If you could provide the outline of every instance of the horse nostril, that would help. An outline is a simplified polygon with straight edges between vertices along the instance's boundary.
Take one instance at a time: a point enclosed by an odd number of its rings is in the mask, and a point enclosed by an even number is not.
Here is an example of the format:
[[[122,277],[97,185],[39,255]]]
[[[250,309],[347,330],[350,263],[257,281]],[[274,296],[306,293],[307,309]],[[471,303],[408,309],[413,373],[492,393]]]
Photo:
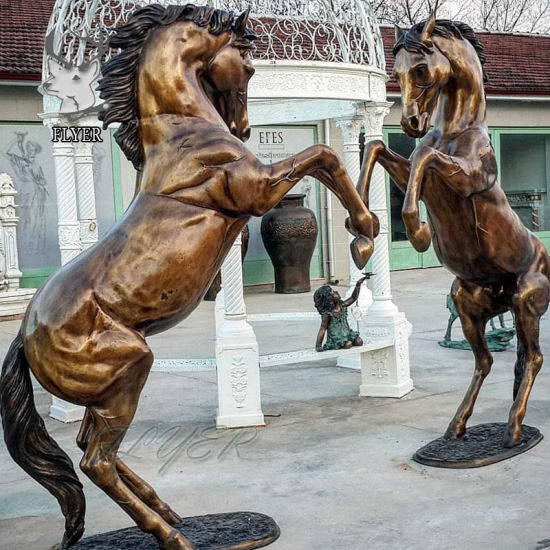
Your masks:
[[[418,130],[419,126],[419,120],[417,116],[414,115],[408,118],[410,127],[414,130]]]
[[[248,127],[243,131],[241,138],[243,142],[248,140],[250,137],[251,133],[251,129],[252,128]]]

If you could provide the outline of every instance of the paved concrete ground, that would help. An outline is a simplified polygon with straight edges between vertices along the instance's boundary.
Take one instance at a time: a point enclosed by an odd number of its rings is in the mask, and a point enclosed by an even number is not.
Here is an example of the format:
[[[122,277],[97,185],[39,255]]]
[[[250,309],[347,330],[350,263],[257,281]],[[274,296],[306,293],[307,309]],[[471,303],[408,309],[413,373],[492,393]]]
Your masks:
[[[543,368],[530,401],[527,422],[540,428],[549,437],[531,451],[506,462],[475,470],[440,470],[420,466],[409,458],[417,448],[442,433],[465,391],[473,369],[470,352],[441,349],[437,344],[446,326],[445,296],[453,278],[441,269],[392,273],[395,301],[415,326],[411,344],[412,374],[416,390],[401,400],[357,398],[360,373],[335,367],[334,361],[263,369],[261,378],[266,429],[216,432],[212,428],[217,400],[214,372],[174,374],[153,373],[145,387],[135,421],[123,445],[127,463],[156,487],[161,495],[182,515],[241,510],[261,511],[276,518],[283,536],[270,547],[276,550],[452,550],[467,549],[530,550],[550,547],[550,487],[550,374]],[[10,460],[4,447],[0,445],[0,549],[49,549],[61,536],[63,523],[55,500]],[[204,304],[186,323],[150,340],[158,357],[205,357],[213,354],[212,304]],[[511,403],[514,351],[496,354],[495,366],[481,393],[473,423],[505,420]],[[87,534],[95,533],[131,525],[129,518],[97,488],[82,476],[87,497]],[[310,339],[317,329],[313,323],[288,323],[276,326],[256,325],[262,353],[300,348],[305,334]],[[311,295],[284,297],[264,293],[247,296],[248,311],[304,310],[312,307]],[[46,419],[48,430],[77,463],[80,457],[74,441],[78,427]],[[19,323],[0,323],[0,353],[4,353]],[[548,355],[550,339],[549,318],[544,317],[542,331],[543,349]],[[36,395],[40,413],[46,413],[49,404],[45,394]]]

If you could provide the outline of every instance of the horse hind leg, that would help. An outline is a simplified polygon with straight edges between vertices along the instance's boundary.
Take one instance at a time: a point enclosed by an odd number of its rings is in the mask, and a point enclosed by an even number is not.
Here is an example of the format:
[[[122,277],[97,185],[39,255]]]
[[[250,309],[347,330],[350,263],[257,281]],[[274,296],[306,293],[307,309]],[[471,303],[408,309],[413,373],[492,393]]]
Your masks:
[[[514,368],[514,379],[513,398],[514,402],[516,398],[519,391],[520,385],[523,378],[523,374],[525,369],[525,363],[526,359],[525,350],[521,340],[518,336],[517,341],[517,351],[516,362]]]
[[[515,371],[514,403],[510,411],[507,431],[504,441],[505,447],[512,447],[520,443],[521,437],[521,426],[526,413],[527,402],[535,379],[542,366],[543,358],[539,344],[539,334],[540,318],[547,310],[550,297],[550,284],[546,275],[538,272],[530,272],[519,279],[517,290],[513,298],[513,308],[515,316],[518,342],[518,358]]]
[[[177,514],[160,498],[151,485],[150,485],[130,469],[118,456],[116,459],[116,469],[121,479],[130,490],[149,507],[156,512],[169,524],[175,525],[181,522],[181,517]],[[90,410],[86,409],[85,413],[77,439],[77,445],[82,451],[86,451],[93,426],[93,416]]]
[[[140,394],[152,364],[152,354],[149,352],[129,365],[124,370],[127,375],[122,377],[109,388],[100,404],[88,407],[89,415],[85,440],[85,452],[80,464],[83,471],[90,479],[125,510],[136,523],[140,529],[155,536],[164,550],[194,550],[193,545],[180,533],[157,513],[144,503],[122,479],[117,467],[117,453],[126,431],[134,416]]]
[[[169,525],[178,525],[183,519],[172,510],[170,506],[160,498],[152,486],[145,481],[128,467],[123,461],[117,458],[116,463],[116,469],[121,479],[132,492],[148,506],[162,517]]]
[[[493,359],[486,342],[485,333],[485,328],[488,320],[491,316],[491,300],[486,291],[479,286],[470,284],[466,286],[463,282],[457,279],[453,285],[452,293],[461,322],[464,334],[472,349],[475,359],[475,369],[470,385],[445,434],[447,439],[458,439],[465,435],[466,424],[473,412],[475,403],[484,380],[491,370]]]

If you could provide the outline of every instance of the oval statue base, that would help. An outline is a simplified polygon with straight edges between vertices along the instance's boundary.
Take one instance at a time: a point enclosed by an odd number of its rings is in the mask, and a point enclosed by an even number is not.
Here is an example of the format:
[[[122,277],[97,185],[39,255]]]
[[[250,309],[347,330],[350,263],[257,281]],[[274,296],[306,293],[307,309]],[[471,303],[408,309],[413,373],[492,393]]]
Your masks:
[[[520,445],[510,448],[504,447],[504,435],[507,427],[507,423],[485,423],[467,429],[464,437],[457,440],[452,440],[441,437],[429,443],[420,449],[413,455],[413,459],[420,464],[443,468],[474,468],[493,464],[520,454],[530,449],[539,443],[544,438],[538,429],[530,426],[523,425]]]
[[[181,533],[191,541],[196,550],[225,550],[254,549],[264,547],[277,540],[280,534],[279,528],[273,519],[263,514],[247,512],[237,512],[184,518],[176,527]],[[71,546],[71,550],[159,550],[159,544],[153,535],[144,532],[135,527],[131,527],[88,537]]]

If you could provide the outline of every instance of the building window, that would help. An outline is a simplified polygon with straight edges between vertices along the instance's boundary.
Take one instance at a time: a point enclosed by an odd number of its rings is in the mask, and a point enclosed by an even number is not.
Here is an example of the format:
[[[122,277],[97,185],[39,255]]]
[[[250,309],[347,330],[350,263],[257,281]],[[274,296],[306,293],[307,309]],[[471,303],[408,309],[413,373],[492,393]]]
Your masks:
[[[390,177],[389,195],[391,216],[391,241],[407,241],[406,229],[401,215],[404,199],[404,193]],[[415,139],[408,136],[402,132],[389,132],[387,141],[389,148],[403,157],[407,158],[411,155],[415,148],[417,143]]]
[[[550,230],[550,207],[548,193],[548,188],[550,181],[550,133],[538,133],[527,133],[497,132],[500,142],[500,181],[511,205],[527,228],[536,232]]]

